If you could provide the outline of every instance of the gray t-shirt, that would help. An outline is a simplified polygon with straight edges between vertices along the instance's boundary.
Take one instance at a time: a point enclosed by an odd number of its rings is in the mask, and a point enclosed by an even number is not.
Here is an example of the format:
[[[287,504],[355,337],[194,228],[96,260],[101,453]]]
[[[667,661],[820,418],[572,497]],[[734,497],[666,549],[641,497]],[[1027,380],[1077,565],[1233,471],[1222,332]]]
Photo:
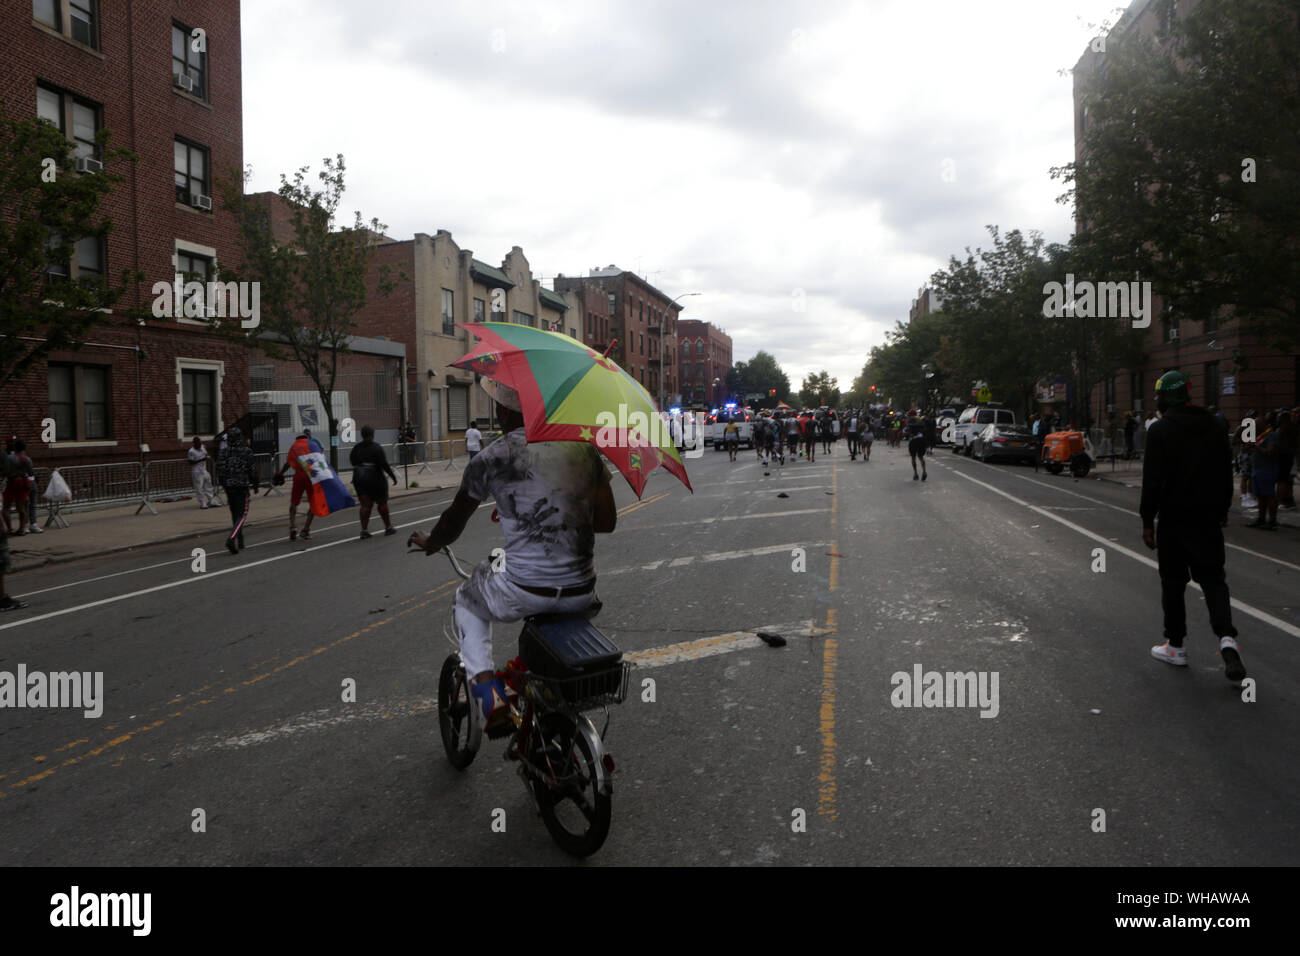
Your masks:
[[[543,587],[569,587],[587,583],[595,577],[593,511],[596,492],[611,479],[595,447],[587,443],[566,441],[527,443],[523,427],[496,439],[467,465],[461,487],[473,500],[495,499],[506,542],[505,574],[515,583]]]

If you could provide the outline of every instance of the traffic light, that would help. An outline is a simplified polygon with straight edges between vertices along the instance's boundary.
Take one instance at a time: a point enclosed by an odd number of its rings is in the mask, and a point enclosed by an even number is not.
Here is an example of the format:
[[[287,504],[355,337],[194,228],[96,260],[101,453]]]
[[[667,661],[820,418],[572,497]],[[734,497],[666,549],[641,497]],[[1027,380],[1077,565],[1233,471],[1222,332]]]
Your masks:
[[[778,391],[774,388],[769,390],[769,395],[772,396],[776,396],[777,392]]]
[[[870,387],[870,391],[874,394],[877,390],[877,386],[875,385],[871,385]]]

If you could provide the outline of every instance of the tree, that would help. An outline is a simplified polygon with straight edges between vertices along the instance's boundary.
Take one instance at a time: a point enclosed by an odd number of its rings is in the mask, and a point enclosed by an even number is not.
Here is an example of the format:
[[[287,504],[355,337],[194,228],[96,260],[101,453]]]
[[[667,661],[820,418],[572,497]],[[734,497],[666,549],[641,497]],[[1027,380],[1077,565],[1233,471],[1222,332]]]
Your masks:
[[[817,407],[823,405],[838,407],[840,400],[840,392],[836,378],[830,376],[825,369],[818,373],[811,374],[805,378],[799,393],[799,398],[805,407]]]
[[[129,151],[110,147],[108,130],[98,133],[96,144],[105,166],[100,173],[77,173],[73,142],[50,123],[37,119],[10,119],[0,106],[0,388],[23,375],[53,351],[79,348],[92,328],[139,316],[139,309],[113,312],[140,274],[125,269],[116,283],[104,277],[81,276],[70,282],[68,267],[80,242],[103,245],[112,229],[112,221],[100,212],[101,201],[125,178],[114,170],[117,165],[135,158]]]
[[[760,393],[765,397],[759,404],[764,407],[771,407],[787,399],[790,394],[790,385],[789,378],[771,354],[760,350],[750,361],[737,363],[734,369],[735,377],[728,376],[728,388],[735,397],[742,397],[747,394]]]
[[[1091,279],[1130,279],[1139,274],[1166,303],[1162,319],[1222,320],[1230,315],[1267,344],[1285,352],[1300,340],[1300,261],[1295,242],[1300,233],[1300,146],[1292,119],[1300,113],[1300,25],[1294,3],[1287,0],[1206,0],[1188,15],[1174,18],[1171,0],[1157,0],[1156,13],[1171,25],[1164,42],[1130,32],[1109,39],[1105,65],[1086,86],[1087,121],[1078,162],[1052,170],[1070,189],[1060,200],[1074,203],[1079,227],[1075,245],[1076,261]]]
[[[340,356],[348,351],[347,344],[356,329],[354,317],[364,307],[376,240],[386,227],[375,218],[366,224],[358,211],[351,225],[337,226],[336,215],[344,189],[345,160],[341,154],[333,160],[326,158],[317,176],[323,187],[316,191],[307,183],[308,167],[300,168],[291,180],[282,174],[278,194],[288,205],[292,230],[292,244],[279,242],[272,231],[268,210],[242,191],[242,177],[234,177],[223,185],[223,204],[238,216],[244,260],[239,269],[223,270],[223,280],[260,283],[260,326],[244,331],[226,325],[229,334],[242,335],[274,358],[295,358],[316,387],[328,417],[331,464],[337,470],[336,421],[332,401]],[[377,291],[387,296],[396,285],[390,266],[379,266]]]

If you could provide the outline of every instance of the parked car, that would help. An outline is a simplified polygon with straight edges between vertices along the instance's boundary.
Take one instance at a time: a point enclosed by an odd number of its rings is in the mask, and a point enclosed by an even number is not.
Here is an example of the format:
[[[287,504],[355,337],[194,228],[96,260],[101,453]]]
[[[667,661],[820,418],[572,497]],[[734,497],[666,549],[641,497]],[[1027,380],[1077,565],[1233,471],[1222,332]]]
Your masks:
[[[1011,426],[1016,424],[1015,412],[996,403],[989,403],[984,405],[972,405],[963,410],[957,421],[953,449],[955,453],[964,453],[969,457],[972,453],[974,440],[987,425],[994,424]]]
[[[981,431],[972,444],[972,457],[986,462],[999,458],[1021,461],[1032,464],[1037,454],[1037,446],[1031,432],[1020,426],[989,424]]]

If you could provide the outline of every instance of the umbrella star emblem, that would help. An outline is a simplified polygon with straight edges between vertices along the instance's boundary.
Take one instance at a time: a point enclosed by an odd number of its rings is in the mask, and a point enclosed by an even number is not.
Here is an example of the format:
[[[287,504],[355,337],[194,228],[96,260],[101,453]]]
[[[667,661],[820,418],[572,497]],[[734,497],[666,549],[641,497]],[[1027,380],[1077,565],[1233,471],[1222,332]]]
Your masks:
[[[593,440],[593,433],[589,427],[583,427],[580,431],[579,436],[582,440],[589,441]]]
[[[638,454],[635,453],[631,454],[629,459],[630,467],[634,470],[641,470],[642,466],[642,457]]]

